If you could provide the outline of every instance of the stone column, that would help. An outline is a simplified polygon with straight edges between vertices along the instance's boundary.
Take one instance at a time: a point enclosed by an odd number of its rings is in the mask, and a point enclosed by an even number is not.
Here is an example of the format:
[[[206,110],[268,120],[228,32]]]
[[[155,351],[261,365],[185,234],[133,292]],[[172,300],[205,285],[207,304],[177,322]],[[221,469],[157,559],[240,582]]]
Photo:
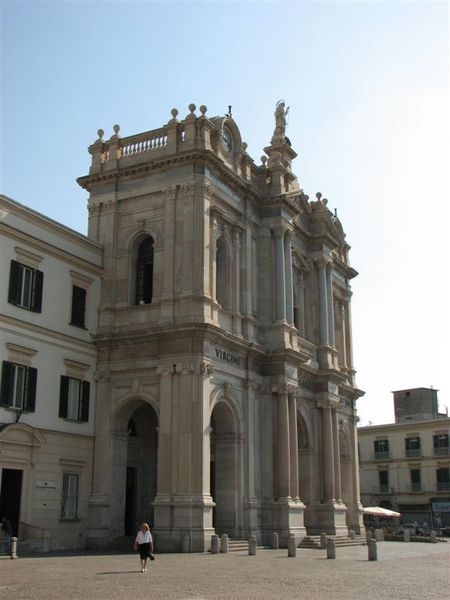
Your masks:
[[[286,295],[286,318],[288,323],[292,325],[294,321],[293,316],[293,278],[292,259],[291,236],[291,232],[287,231],[284,238],[285,262],[285,273]]]
[[[298,308],[299,310],[299,330],[302,337],[306,338],[306,318],[305,309],[306,311],[305,292],[306,287],[305,280],[305,272],[301,270],[299,280],[299,304]]]
[[[334,463],[335,485],[335,497],[338,502],[342,502],[341,478],[340,457],[339,431],[337,410],[332,408],[333,442],[334,440]]]
[[[278,500],[287,499],[290,495],[290,455],[289,432],[289,417],[288,402],[287,385],[282,385],[276,388],[277,412],[277,487]]]
[[[233,239],[235,255],[234,266],[234,310],[237,314],[241,312],[240,299],[241,290],[240,273],[241,263],[240,259],[241,239],[240,230],[233,230]]]
[[[213,301],[217,303],[217,264],[216,260],[217,250],[217,241],[221,235],[220,225],[215,217],[212,221],[211,249],[212,256],[211,257],[211,284],[210,295]]]
[[[328,312],[327,278],[326,271],[326,262],[323,258],[317,261],[318,281],[319,311],[319,341],[321,345],[327,345],[329,341]]]
[[[329,262],[326,268],[326,278],[327,300],[328,326],[328,342],[331,346],[335,347],[335,339],[334,316],[333,296],[332,283],[331,272],[332,266]]]
[[[344,368],[348,367],[347,366],[347,337],[346,330],[347,326],[346,313],[346,308],[344,303],[341,303],[340,306],[341,328],[342,344],[342,359]]]
[[[290,452],[290,495],[292,499],[299,499],[299,481],[298,448],[297,423],[297,409],[296,396],[293,390],[291,390],[288,396],[289,416],[289,430]]]
[[[333,440],[333,435],[332,412],[330,401],[324,401],[319,404],[321,411],[322,433],[322,445],[323,467],[323,471],[322,475],[323,479],[323,490],[324,500],[327,502],[335,502],[335,486],[334,463]]]
[[[353,469],[353,475],[352,480],[353,488],[351,492],[354,500],[354,506],[356,506],[357,515],[353,515],[353,522],[358,523],[357,534],[364,534],[365,529],[364,528],[361,498],[360,497],[360,475],[359,464],[358,443],[357,424],[359,420],[355,411],[353,416],[352,439],[352,450],[353,459],[350,467]]]
[[[276,321],[282,322],[286,320],[286,299],[285,292],[286,288],[285,283],[285,264],[284,245],[283,238],[284,232],[283,228],[280,226],[273,229],[275,241],[275,264],[274,264],[276,308]]]

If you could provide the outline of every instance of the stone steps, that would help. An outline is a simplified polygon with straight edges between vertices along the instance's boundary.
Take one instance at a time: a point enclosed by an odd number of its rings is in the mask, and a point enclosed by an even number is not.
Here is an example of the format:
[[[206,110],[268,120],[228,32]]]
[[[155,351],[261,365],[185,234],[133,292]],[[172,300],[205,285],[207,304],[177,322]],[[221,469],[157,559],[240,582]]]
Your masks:
[[[366,538],[363,536],[356,536],[355,539],[351,539],[345,536],[328,536],[328,539],[334,539],[336,547],[340,547],[357,546],[366,545]],[[321,549],[320,544],[320,536],[310,535],[304,537],[298,546],[300,548]]]

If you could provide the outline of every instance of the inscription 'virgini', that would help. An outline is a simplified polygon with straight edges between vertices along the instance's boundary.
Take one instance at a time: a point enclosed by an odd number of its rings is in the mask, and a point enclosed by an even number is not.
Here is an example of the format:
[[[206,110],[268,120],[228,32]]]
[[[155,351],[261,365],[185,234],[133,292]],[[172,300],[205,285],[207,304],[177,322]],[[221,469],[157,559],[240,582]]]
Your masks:
[[[220,359],[230,364],[240,367],[240,358],[229,352],[227,352],[218,348],[215,348],[215,350],[216,358]]]

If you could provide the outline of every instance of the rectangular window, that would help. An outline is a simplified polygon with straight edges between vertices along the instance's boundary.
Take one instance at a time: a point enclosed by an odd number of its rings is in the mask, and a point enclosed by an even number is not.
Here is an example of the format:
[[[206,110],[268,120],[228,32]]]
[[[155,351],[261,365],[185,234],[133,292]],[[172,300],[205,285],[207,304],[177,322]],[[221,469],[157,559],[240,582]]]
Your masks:
[[[90,384],[89,382],[65,376],[61,376],[60,389],[59,417],[75,421],[89,422],[89,406]]]
[[[72,296],[71,315],[71,319],[70,324],[80,327],[85,327],[86,294],[86,289],[73,285],[72,288]]]
[[[444,492],[450,492],[450,467],[443,467],[436,470],[437,491]]]
[[[0,397],[0,405],[29,412],[34,412],[35,408],[37,373],[35,368],[16,364],[7,361],[3,361],[2,366],[2,375]]]
[[[74,473],[63,473],[63,488],[62,493],[61,516],[62,519],[76,519],[78,516],[78,501],[79,479],[79,475]]]
[[[405,438],[405,453],[406,457],[419,457],[421,454],[421,442],[419,436],[413,436]]]
[[[42,272],[22,264],[16,261],[11,261],[8,299],[9,302],[17,306],[31,310],[35,312],[41,312],[42,302],[43,276]]]
[[[449,455],[449,434],[437,434],[433,436],[433,441],[434,455]]]
[[[384,471],[378,471],[380,493],[385,493],[389,492],[389,474],[387,470],[382,470]]]
[[[389,458],[389,443],[388,439],[384,439],[382,440],[375,440],[374,443],[374,449],[375,459],[385,459]]]
[[[421,473],[420,469],[411,469],[410,471],[411,485],[411,491],[414,492],[420,492],[421,490]]]

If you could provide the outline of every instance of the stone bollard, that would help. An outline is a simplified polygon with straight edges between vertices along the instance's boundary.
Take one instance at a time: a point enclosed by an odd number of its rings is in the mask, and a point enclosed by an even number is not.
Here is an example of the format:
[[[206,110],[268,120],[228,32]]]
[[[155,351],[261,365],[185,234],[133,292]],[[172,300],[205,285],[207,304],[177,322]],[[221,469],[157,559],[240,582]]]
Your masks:
[[[217,534],[213,534],[211,537],[211,554],[218,554],[219,552],[219,537]]]
[[[182,538],[182,553],[189,553],[190,551],[190,536],[189,534],[185,534]]]
[[[409,530],[405,530],[404,533],[404,542],[410,542],[410,532]]]
[[[279,549],[279,536],[277,532],[273,532],[272,537],[272,548],[275,549]]]
[[[327,545],[327,534],[323,532],[320,535],[320,548],[322,549],[326,549]]]
[[[249,535],[248,546],[248,553],[251,557],[252,556],[256,555],[257,545],[257,539],[255,535],[251,535],[250,537]]]
[[[226,534],[222,534],[220,538],[220,552],[223,553],[228,553],[228,535]]]
[[[355,540],[355,537],[356,535],[354,530],[349,530],[349,536],[350,540]]]
[[[377,544],[376,540],[372,539],[371,538],[368,542],[368,560],[371,561],[377,561]]]
[[[380,542],[384,542],[385,541],[384,534],[385,536],[384,532],[384,529],[381,528],[379,531],[380,531]]]
[[[327,559],[335,559],[336,557],[336,548],[334,539],[331,538],[327,540],[326,550],[327,552]]]
[[[16,559],[18,558],[17,553],[17,537],[12,537],[10,543],[11,541],[10,549],[11,559]]]
[[[375,540],[376,542],[380,542],[381,541],[380,536],[380,529],[375,529]]]
[[[435,530],[431,530],[430,533],[430,542],[432,543],[436,543],[438,542],[436,532]]]
[[[288,557],[296,557],[296,541],[295,534],[291,534],[289,535],[288,544]]]

